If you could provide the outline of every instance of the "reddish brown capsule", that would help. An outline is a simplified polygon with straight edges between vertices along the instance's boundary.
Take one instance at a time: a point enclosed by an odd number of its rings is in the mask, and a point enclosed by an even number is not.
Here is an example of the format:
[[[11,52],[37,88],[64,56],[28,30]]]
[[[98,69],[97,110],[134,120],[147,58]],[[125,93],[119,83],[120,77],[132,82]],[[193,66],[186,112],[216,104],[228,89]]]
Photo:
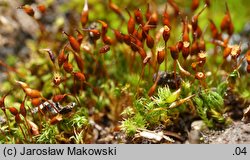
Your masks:
[[[74,58],[77,63],[78,68],[82,71],[84,70],[84,62],[80,55],[78,54],[73,52],[74,56]]]
[[[94,40],[94,41],[98,40],[101,36],[101,34],[99,30],[95,29],[83,29],[83,31],[88,31],[89,33],[90,38]]]
[[[24,115],[22,116],[26,117],[26,112],[27,114],[26,109],[24,105],[24,101],[23,101],[20,106],[20,111],[19,111],[21,115]]]
[[[234,27],[232,22],[229,9],[227,3],[226,4],[226,13],[223,18],[221,22],[220,28],[221,26],[221,31],[228,31],[226,32],[230,35],[232,35],[234,31]]]
[[[138,53],[140,54],[142,60],[144,60],[147,56],[146,52],[143,48],[139,47]]]
[[[123,36],[121,32],[117,30],[113,30],[117,41],[121,43],[123,42]]]
[[[72,36],[68,34],[64,31],[63,32],[66,36],[67,34],[68,39],[73,50],[78,53],[80,52],[80,45],[76,39]]]
[[[77,35],[77,40],[79,44],[80,45],[81,45],[83,38],[84,38],[82,33],[78,30],[76,30],[78,34]]]
[[[220,25],[221,31],[225,31],[229,28],[230,18],[228,14],[225,14],[225,15],[222,20]]]
[[[41,4],[37,6],[37,8],[43,15],[44,13],[45,15],[46,9],[45,5]]]
[[[196,32],[198,25],[198,18],[200,14],[204,11],[207,6],[205,5],[202,10],[197,13],[197,14],[192,17],[191,24],[194,32],[195,30]],[[193,0],[193,2],[196,1],[200,1],[198,0]]]
[[[9,93],[5,94],[0,100],[0,108],[5,112],[6,111],[5,102],[4,102],[6,97]]]
[[[192,36],[193,34],[193,39],[198,38],[199,39],[202,35],[202,31],[200,27],[198,25],[195,31],[193,31]]]
[[[147,56],[146,52],[143,48],[132,42],[131,45],[137,48],[137,50],[141,57],[141,58],[143,62],[144,60]]]
[[[148,24],[151,25],[157,25],[158,21],[158,15],[156,11],[154,11],[151,16],[149,20],[148,19]]]
[[[67,60],[67,56],[66,58],[64,51],[65,51],[65,46],[60,52],[57,58],[58,63],[59,67],[61,67],[63,63]]]
[[[19,114],[17,114],[16,113],[15,118],[16,123],[22,123],[22,122],[21,118]]]
[[[214,20],[209,19],[210,23],[210,28],[212,32],[212,36],[214,39],[218,39],[221,40],[221,36],[214,22],[212,21]]]
[[[206,49],[206,45],[204,40],[202,36],[199,41],[199,42],[198,46],[200,51],[205,51]]]
[[[64,70],[68,73],[71,73],[73,71],[73,67],[72,64],[71,64],[67,61],[65,61],[63,65]]]
[[[190,54],[193,55],[197,55],[199,52],[199,48],[198,41],[196,40],[192,43],[191,48]]]
[[[202,72],[198,72],[195,74],[195,78],[199,80],[202,80],[206,78],[205,74]]]
[[[250,50],[248,50],[245,55],[246,57],[247,62],[250,66]]]
[[[36,107],[37,106],[39,106],[42,102],[40,98],[32,98],[31,101],[32,105]]]
[[[136,34],[134,34],[138,40],[142,42],[143,41],[145,40],[144,35],[145,35],[142,30],[139,30],[134,32]]]
[[[80,81],[85,81],[86,79],[84,74],[80,72],[75,72],[73,73],[75,78]]]
[[[130,35],[130,41],[128,45],[129,45],[134,52],[138,51],[140,46],[142,48],[143,48],[143,44],[142,43],[139,39],[132,35]]]
[[[198,0],[192,0],[191,9],[193,11],[194,11],[199,7],[200,1]]]
[[[136,23],[143,25],[143,15],[142,17],[141,9],[137,8],[139,9],[134,10],[134,14]]]
[[[164,61],[165,57],[165,52],[163,48],[162,48],[158,50],[157,57],[157,61],[159,65]]]
[[[152,49],[154,46],[154,40],[148,33],[146,39],[146,43],[148,47],[148,48]]]
[[[234,32],[234,26],[232,22],[229,24],[228,32],[226,32],[230,35],[232,35]]]
[[[179,52],[177,47],[175,44],[174,46],[170,46],[169,49],[170,49],[171,57],[174,59],[172,60],[177,60],[179,56]]]
[[[166,25],[164,26],[163,37],[163,38],[166,43],[169,39],[170,35],[170,28]]]
[[[131,42],[131,37],[128,35],[123,35],[123,39],[126,44],[130,46]]]
[[[158,15],[156,11],[151,12],[150,9],[150,5],[148,2],[147,6],[147,10],[145,14],[146,19],[148,24],[151,25],[157,25],[158,21]]]
[[[14,107],[10,107],[8,108],[12,115],[14,115],[14,116],[18,114],[18,110]]]
[[[24,90],[27,96],[29,96],[31,98],[37,98],[41,97],[41,92],[37,90],[29,88],[25,88]]]
[[[129,34],[133,34],[135,29],[135,21],[133,17],[131,15],[128,9],[126,7],[126,10],[129,15],[129,17],[130,17],[127,25],[127,29]]]
[[[106,22],[99,20],[97,21],[102,24],[102,35],[105,35],[107,32],[108,28],[108,24]]]
[[[102,54],[106,53],[110,50],[110,46],[108,45],[104,45],[104,46],[100,48],[99,53]]]
[[[247,72],[250,73],[250,65],[248,63],[247,68]]]
[[[88,2],[89,1],[85,0],[84,6],[81,14],[81,22],[83,29],[85,27],[88,21]]]
[[[112,45],[113,43],[112,39],[108,36],[104,35],[103,34],[102,39],[104,43],[104,44],[108,45]]]
[[[59,95],[54,95],[52,99],[54,103],[55,102],[59,102],[63,100],[67,95],[68,94],[61,94]]]
[[[186,41],[183,41],[182,54],[182,55],[185,60],[188,56],[190,52],[190,42]]]
[[[168,13],[167,12],[167,8],[165,8],[165,9],[162,16],[162,22],[164,26],[169,26],[170,29],[170,17]],[[166,5],[166,7],[167,7],[167,6]]]
[[[227,58],[231,52],[232,50],[232,48],[230,47],[226,47],[223,52],[223,58]]]
[[[183,33],[182,38],[183,42],[187,41],[185,42],[190,42],[189,37],[189,33],[188,24],[187,17],[183,22]]]
[[[183,43],[184,42],[181,41],[177,42],[177,47],[179,51],[181,51],[183,47]]]

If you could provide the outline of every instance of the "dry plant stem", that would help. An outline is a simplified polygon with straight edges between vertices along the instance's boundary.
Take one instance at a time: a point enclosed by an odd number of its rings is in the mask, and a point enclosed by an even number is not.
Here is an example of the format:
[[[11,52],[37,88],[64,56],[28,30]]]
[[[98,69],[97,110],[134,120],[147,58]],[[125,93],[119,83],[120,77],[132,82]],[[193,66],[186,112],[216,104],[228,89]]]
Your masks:
[[[194,78],[194,76],[190,73],[184,69],[183,69],[178,60],[176,61],[181,73],[182,73],[186,76],[189,76]]]
[[[172,103],[169,107],[170,108],[174,108],[188,101],[193,97],[196,95],[194,94],[192,95],[191,95],[187,97],[176,101]]]
[[[164,131],[164,133],[165,135],[173,137],[179,139],[180,141],[184,141],[184,138],[182,137],[177,133],[169,131]]]

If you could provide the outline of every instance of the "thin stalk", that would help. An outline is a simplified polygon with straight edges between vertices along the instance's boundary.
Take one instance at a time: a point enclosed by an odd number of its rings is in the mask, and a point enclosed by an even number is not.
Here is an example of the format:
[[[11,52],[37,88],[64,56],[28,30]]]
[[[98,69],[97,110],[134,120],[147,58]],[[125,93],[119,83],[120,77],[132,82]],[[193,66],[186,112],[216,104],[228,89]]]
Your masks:
[[[136,89],[136,97],[138,94],[139,86],[140,82],[144,75],[145,68],[146,64],[143,63],[142,68],[138,82]]]
[[[20,128],[26,142],[28,142],[27,139],[26,135],[25,134],[23,129],[20,124],[18,124],[19,128]]]
[[[168,59],[167,48],[167,42],[165,42],[165,49],[164,47],[165,51],[165,72],[167,72],[167,63]]]

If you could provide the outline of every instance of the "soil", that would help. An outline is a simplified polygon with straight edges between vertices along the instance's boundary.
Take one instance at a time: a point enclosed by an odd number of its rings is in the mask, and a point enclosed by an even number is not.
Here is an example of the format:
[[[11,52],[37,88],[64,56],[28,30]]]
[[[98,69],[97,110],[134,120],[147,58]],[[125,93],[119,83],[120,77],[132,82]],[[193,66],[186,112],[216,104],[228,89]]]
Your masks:
[[[234,122],[230,127],[223,131],[210,131],[206,133],[204,132],[202,136],[204,138],[205,142],[205,143],[214,144],[249,144],[250,142],[250,123],[244,124],[246,123],[240,122]]]

